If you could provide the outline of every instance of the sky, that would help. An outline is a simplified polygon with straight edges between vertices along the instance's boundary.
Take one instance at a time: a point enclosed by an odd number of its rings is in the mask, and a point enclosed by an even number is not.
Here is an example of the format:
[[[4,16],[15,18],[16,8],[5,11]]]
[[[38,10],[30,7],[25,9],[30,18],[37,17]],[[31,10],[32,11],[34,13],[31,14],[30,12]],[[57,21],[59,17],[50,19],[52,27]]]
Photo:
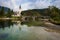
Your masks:
[[[49,7],[47,6],[52,6],[53,5],[59,8],[60,8],[60,0],[0,0],[0,6],[8,7],[9,8],[15,10],[13,11],[18,11],[19,9],[20,4],[22,9],[22,10],[35,9],[41,9]]]

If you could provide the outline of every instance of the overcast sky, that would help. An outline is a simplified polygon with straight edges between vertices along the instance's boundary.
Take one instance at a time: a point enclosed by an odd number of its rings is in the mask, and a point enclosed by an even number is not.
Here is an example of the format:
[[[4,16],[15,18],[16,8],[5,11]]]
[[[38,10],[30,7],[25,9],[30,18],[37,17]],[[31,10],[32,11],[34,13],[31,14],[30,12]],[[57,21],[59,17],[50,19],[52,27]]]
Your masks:
[[[60,7],[60,0],[0,0],[0,6],[4,6],[12,9],[15,11],[18,11],[19,9],[20,4],[23,10],[32,9],[38,9],[47,8],[49,6],[53,5],[58,7],[59,9]]]

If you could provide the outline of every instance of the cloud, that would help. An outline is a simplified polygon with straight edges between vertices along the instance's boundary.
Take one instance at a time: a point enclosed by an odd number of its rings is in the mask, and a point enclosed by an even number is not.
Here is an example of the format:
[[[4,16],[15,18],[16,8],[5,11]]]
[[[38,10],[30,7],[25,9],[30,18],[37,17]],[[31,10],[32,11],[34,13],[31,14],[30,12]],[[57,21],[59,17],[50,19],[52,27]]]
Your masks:
[[[57,7],[60,8],[60,0],[56,0],[54,3],[51,4]]]
[[[23,10],[34,9],[35,8],[35,4],[32,3],[32,2],[29,2],[25,3],[21,5],[22,9]]]
[[[50,5],[50,1],[46,0],[39,0],[41,1],[36,1],[35,4],[37,7],[38,8],[42,9],[40,8],[46,8]]]
[[[18,11],[19,9],[20,4],[21,5],[23,10],[34,9],[39,9],[46,8],[51,5],[58,6],[56,7],[60,8],[60,0],[0,0],[0,6],[4,6],[12,9],[15,11]]]
[[[22,6],[23,10],[32,9],[38,9],[47,8],[50,4],[50,0],[49,1],[45,0],[37,0],[33,2],[29,2],[22,4]]]
[[[15,11],[19,10],[19,2],[17,6],[17,1],[20,1],[18,0],[4,0],[6,1],[3,0],[1,1],[0,2],[0,6],[4,6],[14,10]]]

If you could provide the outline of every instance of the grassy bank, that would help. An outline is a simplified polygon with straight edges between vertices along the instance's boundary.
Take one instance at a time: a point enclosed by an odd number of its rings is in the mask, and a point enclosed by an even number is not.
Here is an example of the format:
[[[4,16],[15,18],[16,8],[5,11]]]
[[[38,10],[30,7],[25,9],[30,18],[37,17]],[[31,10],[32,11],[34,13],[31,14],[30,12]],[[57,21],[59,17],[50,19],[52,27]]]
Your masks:
[[[60,20],[58,20],[50,19],[49,21],[54,24],[59,25],[60,25]]]
[[[25,24],[29,26],[43,26],[44,24],[44,22],[40,21],[30,21],[28,22],[22,22],[22,24]]]

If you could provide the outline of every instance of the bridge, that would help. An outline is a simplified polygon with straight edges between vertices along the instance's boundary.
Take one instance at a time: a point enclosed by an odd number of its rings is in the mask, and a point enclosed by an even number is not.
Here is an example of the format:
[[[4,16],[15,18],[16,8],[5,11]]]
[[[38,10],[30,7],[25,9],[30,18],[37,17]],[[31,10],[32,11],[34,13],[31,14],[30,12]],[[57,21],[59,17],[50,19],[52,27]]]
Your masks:
[[[22,16],[21,20],[22,18],[22,21],[35,21],[39,20],[44,21],[48,21],[49,17],[47,16]]]

